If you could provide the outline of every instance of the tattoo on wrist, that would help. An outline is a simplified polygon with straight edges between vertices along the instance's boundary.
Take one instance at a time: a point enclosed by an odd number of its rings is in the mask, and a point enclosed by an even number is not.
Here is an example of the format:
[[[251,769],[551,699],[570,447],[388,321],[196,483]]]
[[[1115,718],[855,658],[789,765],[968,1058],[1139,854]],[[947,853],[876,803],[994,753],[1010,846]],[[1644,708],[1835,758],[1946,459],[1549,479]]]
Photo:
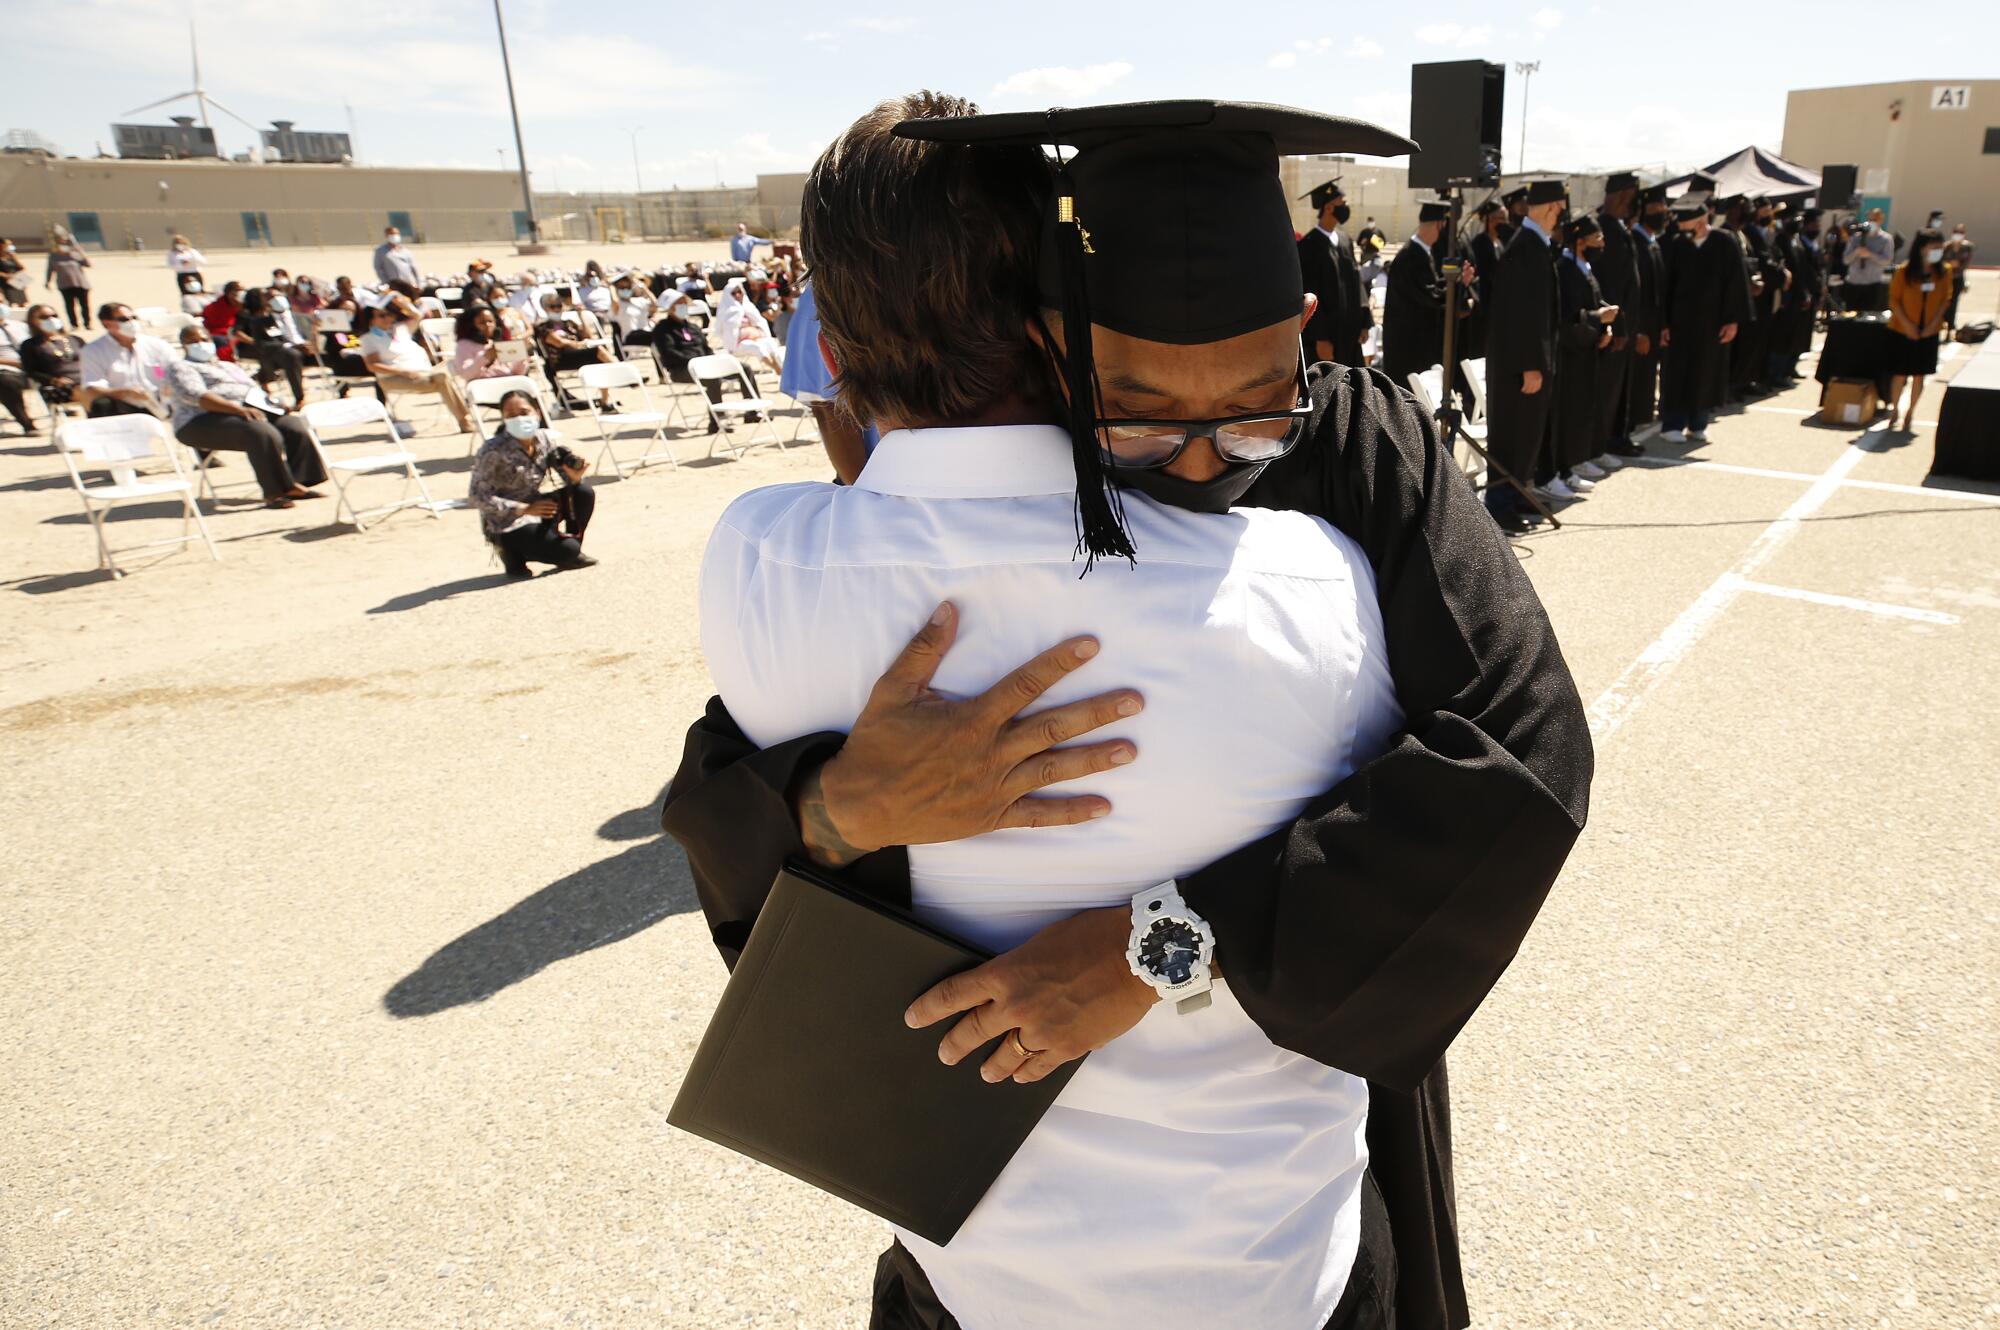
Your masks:
[[[866,851],[849,843],[835,827],[827,809],[822,778],[824,766],[820,765],[809,772],[800,782],[795,799],[799,827],[802,838],[813,858],[824,866],[836,868],[844,867],[865,855]]]

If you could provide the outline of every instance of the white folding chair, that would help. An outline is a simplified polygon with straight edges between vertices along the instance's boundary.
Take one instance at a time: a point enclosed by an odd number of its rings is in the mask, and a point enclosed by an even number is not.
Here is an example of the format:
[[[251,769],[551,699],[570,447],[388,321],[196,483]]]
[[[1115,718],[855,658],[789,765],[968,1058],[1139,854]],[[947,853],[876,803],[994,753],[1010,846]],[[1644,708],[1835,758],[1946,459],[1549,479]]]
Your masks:
[[[370,396],[309,402],[301,411],[323,466],[336,488],[335,522],[348,519],[359,530],[366,530],[367,520],[410,507],[423,508],[436,518],[442,506],[433,501],[416,466],[416,455],[404,448],[383,402]],[[404,476],[404,485],[396,501],[363,510],[356,507],[347,487],[360,476],[400,469]],[[353,452],[334,452],[333,448],[352,449],[365,439],[327,440],[329,431],[379,425],[389,449],[356,456]],[[413,484],[419,497],[408,494]]]
[[[456,320],[447,316],[421,319],[418,326],[420,333],[435,355],[448,359],[456,347]]]
[[[660,450],[647,452],[630,464],[634,471],[662,458],[679,467],[665,434],[668,417],[654,408],[642,376],[632,364],[624,361],[584,365],[579,375],[587,392],[593,394],[628,387],[637,387],[644,407],[637,412],[605,411],[594,394],[587,399],[599,432],[602,447],[595,467],[601,471],[606,457],[610,458],[614,472],[621,480],[627,476],[626,465],[617,455],[614,446],[616,439],[644,437],[648,449],[656,442]]]
[[[795,423],[792,440],[798,441],[805,424],[811,421],[815,426],[815,432],[818,433],[817,418],[812,410],[812,404],[832,400],[811,389],[801,389],[791,395],[800,408],[800,414]]]
[[[1441,381],[1441,367],[1434,366],[1426,370],[1410,373],[1407,377],[1408,385],[1427,415],[1435,416]]]
[[[690,322],[705,327],[712,321],[712,310],[705,300],[689,297],[683,316]]]
[[[439,302],[448,307],[461,303],[464,293],[462,287],[439,287],[435,293],[435,297]]]
[[[1486,419],[1486,398],[1485,394],[1486,372],[1487,361],[1483,358],[1462,360],[1461,366],[1469,385],[1473,403],[1471,418],[1483,423]]]
[[[474,451],[497,430],[498,426],[489,423],[482,408],[497,407],[503,397],[514,391],[525,391],[532,395],[540,407],[545,420],[550,419],[549,405],[541,384],[526,375],[486,377],[465,382],[471,413],[478,428],[467,452]]]
[[[136,308],[133,312],[134,317],[145,327],[150,330],[163,326],[167,316],[172,312],[165,307],[149,306]]]
[[[620,360],[644,367],[650,366],[660,381],[665,382],[651,342],[633,343],[621,337],[616,344]]]
[[[448,312],[443,301],[435,296],[419,296],[415,302],[417,308],[421,316],[428,318],[448,318]]]
[[[99,568],[109,569],[117,578],[126,574],[116,563],[114,556],[202,541],[215,561],[220,557],[194,500],[196,486],[184,474],[175,439],[163,421],[151,415],[129,414],[101,418],[66,420],[54,436],[96,536]],[[113,551],[106,536],[105,517],[117,502],[149,498],[178,493],[183,503],[181,535]],[[163,460],[172,467],[173,478],[142,478],[139,469],[142,463]],[[110,470],[111,484],[88,484],[81,473],[79,458],[84,466]],[[190,522],[198,534],[189,534]]]
[[[752,414],[762,415],[752,435],[764,433],[783,450],[788,446],[772,425],[772,405],[760,397],[748,372],[734,356],[725,353],[694,358],[687,367],[700,388],[709,419],[718,429],[710,448],[711,457],[717,444],[726,443],[740,458],[752,444],[735,440],[732,420],[741,420],[748,425],[747,417]],[[745,395],[740,399],[725,398],[718,402],[711,399],[708,388],[711,383],[729,383],[737,383]]]

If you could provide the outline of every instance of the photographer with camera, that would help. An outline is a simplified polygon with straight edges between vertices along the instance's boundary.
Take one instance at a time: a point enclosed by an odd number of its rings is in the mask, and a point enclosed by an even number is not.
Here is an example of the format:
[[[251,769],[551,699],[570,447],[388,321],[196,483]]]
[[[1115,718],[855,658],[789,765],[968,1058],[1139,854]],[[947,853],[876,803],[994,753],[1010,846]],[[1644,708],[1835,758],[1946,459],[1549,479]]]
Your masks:
[[[525,389],[506,393],[501,402],[502,428],[478,450],[468,491],[472,506],[480,512],[483,534],[499,554],[508,577],[532,577],[531,563],[546,563],[563,570],[593,566],[597,561],[581,551],[581,542],[594,511],[595,494],[583,479],[587,463],[549,432],[538,401]]]

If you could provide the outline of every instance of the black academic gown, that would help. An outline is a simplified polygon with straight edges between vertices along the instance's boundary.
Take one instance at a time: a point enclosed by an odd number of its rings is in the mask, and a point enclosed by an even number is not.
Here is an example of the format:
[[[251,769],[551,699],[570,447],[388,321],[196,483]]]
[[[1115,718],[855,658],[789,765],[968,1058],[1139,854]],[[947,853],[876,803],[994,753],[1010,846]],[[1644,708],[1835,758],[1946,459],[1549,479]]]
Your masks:
[[[1627,326],[1634,338],[1627,396],[1628,411],[1623,425],[1627,435],[1654,420],[1661,351],[1657,343],[1662,322],[1662,298],[1665,276],[1661,242],[1636,227],[1628,232],[1633,242],[1637,280],[1634,303],[1627,312]],[[1636,341],[1641,335],[1647,339],[1647,351],[1641,355]]]
[[[1524,485],[1532,479],[1552,415],[1556,366],[1557,286],[1553,254],[1547,240],[1525,225],[1503,250],[1494,283],[1487,330],[1487,390],[1488,450],[1501,465]],[[1544,376],[1540,390],[1532,395],[1522,392],[1522,375],[1533,370]]]
[[[1379,367],[1399,386],[1407,386],[1408,376],[1442,363],[1445,295],[1439,257],[1414,238],[1403,245],[1390,265],[1382,326],[1382,353]]]
[[[1786,261],[1792,279],[1782,298],[1778,330],[1774,332],[1773,353],[1783,359],[1788,367],[1809,349],[1824,282],[1819,254],[1813,241],[1797,231],[1784,237]]]
[[[1662,414],[1669,410],[1710,412],[1724,401],[1728,384],[1729,348],[1716,340],[1725,324],[1737,324],[1739,335],[1752,310],[1747,271],[1736,236],[1722,228],[1712,228],[1699,246],[1688,233],[1678,232],[1665,246],[1665,280],[1662,299],[1665,327],[1671,339],[1663,355],[1660,394]]]
[[[1768,340],[1771,290],[1765,279],[1765,260],[1755,225],[1747,222],[1739,229],[1717,228],[1733,238],[1741,254],[1751,293],[1748,316],[1740,322],[1736,340],[1728,348],[1728,382],[1736,398],[1748,397],[1752,385],[1761,380],[1764,373],[1763,347]],[[1763,284],[1761,293],[1757,287],[1758,282]]]
[[[1266,469],[1244,503],[1317,514],[1359,542],[1372,564],[1405,731],[1393,745],[1308,805],[1295,822],[1178,881],[1186,900],[1211,923],[1233,995],[1274,1043],[1370,1081],[1370,1167],[1384,1196],[1396,1242],[1400,1330],[1456,1330],[1469,1324],[1457,1238],[1444,1052],[1513,958],[1585,821],[1594,756],[1584,711],[1546,615],[1519,561],[1486,516],[1428,416],[1377,372],[1351,369],[1327,375],[1313,387],[1314,416],[1305,443]],[[807,854],[788,803],[797,777],[840,749],[841,733],[812,734],[758,751],[715,698],[691,730],[662,811],[662,827],[682,844],[716,946],[733,966],[782,861]],[[909,902],[908,856],[899,846],[864,857],[842,873],[855,886],[897,903]]]
[[[1556,380],[1555,418],[1551,429],[1551,447],[1557,471],[1565,472],[1603,452],[1602,421],[1603,377],[1612,372],[1609,349],[1597,346],[1604,331],[1596,313],[1607,303],[1594,268],[1587,269],[1567,250],[1558,259],[1558,368]]]
[[[1479,357],[1485,354],[1487,328],[1494,275],[1497,270],[1501,246],[1482,229],[1467,241],[1464,248],[1466,258],[1475,270],[1472,312],[1465,326],[1466,356]]]
[[[1626,434],[1625,420],[1629,414],[1633,351],[1632,342],[1633,321],[1631,312],[1638,299],[1637,288],[1639,279],[1635,240],[1626,221],[1602,209],[1599,218],[1604,244],[1591,263],[1604,303],[1619,306],[1621,313],[1613,325],[1614,344],[1604,349],[1596,363],[1598,415],[1595,428],[1600,446],[1591,456],[1603,451],[1603,445]]]
[[[1362,343],[1373,322],[1352,247],[1344,236],[1332,236],[1316,227],[1309,229],[1297,244],[1305,290],[1318,297],[1318,307],[1306,330],[1309,353],[1313,341],[1323,340],[1332,343],[1336,363],[1358,366],[1362,364]]]

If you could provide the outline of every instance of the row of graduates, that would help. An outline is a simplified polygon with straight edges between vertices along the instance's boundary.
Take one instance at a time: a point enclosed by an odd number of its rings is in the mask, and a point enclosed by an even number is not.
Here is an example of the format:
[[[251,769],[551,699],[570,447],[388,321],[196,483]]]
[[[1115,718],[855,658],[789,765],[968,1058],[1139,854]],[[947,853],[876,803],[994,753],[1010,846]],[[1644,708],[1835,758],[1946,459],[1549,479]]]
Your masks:
[[[1609,178],[1597,213],[1570,213],[1562,180],[1535,181],[1475,210],[1476,232],[1464,243],[1454,360],[1486,356],[1489,450],[1508,474],[1535,485],[1544,499],[1566,500],[1588,491],[1603,474],[1646,451],[1632,436],[1659,416],[1663,439],[1703,441],[1709,417],[1725,400],[1796,378],[1795,361],[1808,348],[1824,284],[1816,210],[1779,224],[1780,207],[1766,199],[1715,200],[1697,187],[1670,203],[1662,186],[1641,191],[1635,175],[1619,172]],[[1382,369],[1396,381],[1442,363],[1446,302],[1445,256],[1439,241],[1448,227],[1448,204],[1423,204],[1416,233],[1391,263],[1383,320]],[[1526,530],[1540,517],[1511,486],[1495,483],[1487,492],[1489,509],[1504,528]]]

